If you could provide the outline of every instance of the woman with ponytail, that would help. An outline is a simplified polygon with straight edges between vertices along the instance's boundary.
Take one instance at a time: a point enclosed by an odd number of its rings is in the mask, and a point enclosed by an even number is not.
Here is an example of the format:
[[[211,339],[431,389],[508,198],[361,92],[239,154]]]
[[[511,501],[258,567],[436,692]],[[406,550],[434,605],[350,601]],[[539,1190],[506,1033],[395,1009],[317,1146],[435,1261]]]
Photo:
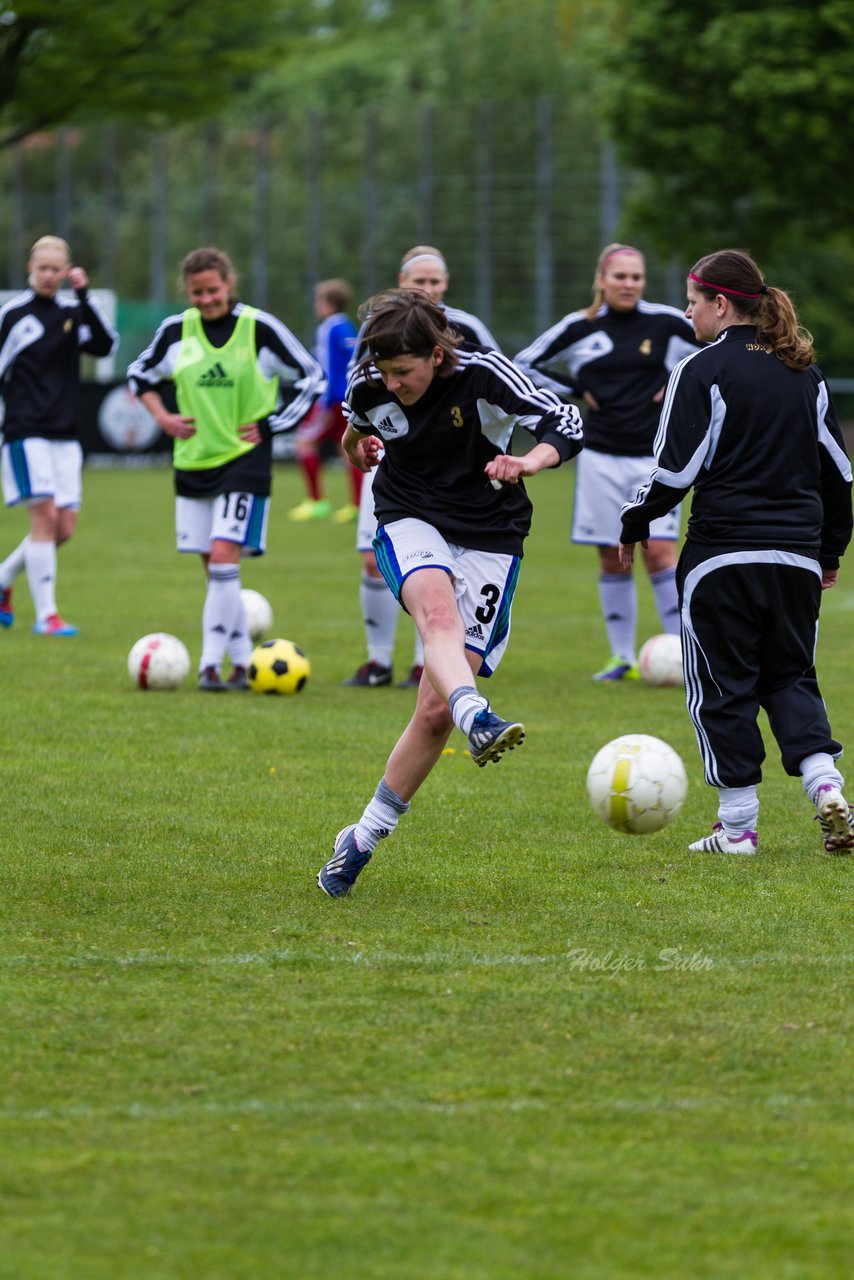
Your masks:
[[[713,344],[682,360],[668,380],[655,448],[656,466],[635,501],[623,508],[621,562],[630,567],[636,543],[648,539],[650,520],[694,489],[692,509],[678,571],[686,694],[708,783],[719,788],[718,819],[711,834],[689,846],[699,852],[756,854],[759,805],[757,793],[765,751],[757,720],[759,706],[765,710],[787,774],[799,778],[816,811],[827,853],[850,853],[854,845],[854,816],[842,794],[843,779],[835,764],[843,749],[832,736],[813,663],[821,592],[834,586],[852,530],[852,472],[824,378],[815,363],[811,336],[801,328],[791,299],[784,290],[767,285],[757,264],[745,252],[724,249],[701,258],[688,274],[686,312],[699,339]]]

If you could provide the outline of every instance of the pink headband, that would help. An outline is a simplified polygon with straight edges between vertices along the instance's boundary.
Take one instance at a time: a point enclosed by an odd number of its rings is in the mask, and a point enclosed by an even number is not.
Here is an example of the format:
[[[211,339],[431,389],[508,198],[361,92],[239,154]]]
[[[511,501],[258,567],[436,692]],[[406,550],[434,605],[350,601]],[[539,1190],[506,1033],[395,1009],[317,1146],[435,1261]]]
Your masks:
[[[630,246],[619,246],[608,253],[601,261],[600,270],[611,257],[623,253],[629,253],[643,258],[643,254],[638,250]]]
[[[688,277],[704,287],[714,290],[714,291],[755,300],[759,298],[763,293],[767,293],[767,286],[762,285],[759,293],[748,293],[740,291],[703,280],[698,277],[691,271]]]

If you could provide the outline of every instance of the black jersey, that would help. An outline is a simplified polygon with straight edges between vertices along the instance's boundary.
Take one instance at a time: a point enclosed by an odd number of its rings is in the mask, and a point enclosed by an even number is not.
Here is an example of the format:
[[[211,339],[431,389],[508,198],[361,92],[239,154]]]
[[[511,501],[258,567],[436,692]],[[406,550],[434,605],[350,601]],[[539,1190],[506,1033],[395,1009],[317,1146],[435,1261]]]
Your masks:
[[[529,430],[538,442],[552,443],[563,462],[579,452],[583,440],[579,412],[547,390],[538,389],[502,354],[467,344],[457,352],[458,365],[450,376],[437,376],[416,404],[405,406],[385,388],[374,365],[352,376],[343,410],[355,431],[380,437],[386,448],[372,488],[378,524],[410,517],[428,521],[450,542],[468,548],[522,555],[522,541],[530,529],[531,505],[522,483],[493,488],[483,469],[492,458],[509,451],[513,430],[517,424]]]
[[[699,347],[691,324],[677,308],[640,301],[632,311],[620,312],[603,305],[591,321],[586,311],[577,311],[566,316],[513,358],[537,385],[551,389],[560,395],[580,398],[589,391],[599,408],[585,410],[585,448],[620,456],[650,456],[660,411],[656,397],[665,385],[668,375],[682,358]]]
[[[82,352],[98,357],[108,356],[116,350],[118,337],[86,289],[77,291],[74,298],[61,294],[49,299],[28,289],[5,305],[0,312],[0,388],[5,408],[3,434],[7,442],[29,437],[40,437],[55,440],[74,439],[78,437],[77,406],[80,356]]]
[[[635,502],[624,507],[622,541],[635,542],[647,538],[650,520],[668,511],[695,487],[686,540],[701,544],[755,548],[797,548],[817,554],[823,568],[836,568],[852,533],[852,472],[824,379],[816,365],[800,371],[789,368],[759,338],[753,325],[735,325],[724,330],[715,343],[680,362],[668,382],[655,447],[656,468]]]

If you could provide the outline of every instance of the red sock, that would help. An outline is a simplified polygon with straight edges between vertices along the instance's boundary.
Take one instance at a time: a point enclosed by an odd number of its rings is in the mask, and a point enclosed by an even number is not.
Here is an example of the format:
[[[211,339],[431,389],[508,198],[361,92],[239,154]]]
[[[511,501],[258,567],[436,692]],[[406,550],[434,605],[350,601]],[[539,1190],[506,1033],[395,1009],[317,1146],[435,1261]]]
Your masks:
[[[318,455],[312,454],[301,457],[300,462],[311,500],[318,501],[321,497],[320,474],[321,468],[321,461]]]
[[[352,504],[358,507],[360,503],[360,499],[363,479],[363,473],[353,466],[348,464],[348,469],[352,499]]]

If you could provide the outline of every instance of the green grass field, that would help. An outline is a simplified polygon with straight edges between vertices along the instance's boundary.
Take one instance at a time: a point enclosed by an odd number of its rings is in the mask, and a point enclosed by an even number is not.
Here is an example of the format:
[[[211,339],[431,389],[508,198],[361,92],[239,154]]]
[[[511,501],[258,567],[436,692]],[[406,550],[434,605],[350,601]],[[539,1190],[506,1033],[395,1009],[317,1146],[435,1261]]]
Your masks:
[[[340,688],[364,656],[352,526],[291,526],[285,512],[303,495],[295,470],[278,472],[268,556],[246,567],[243,580],[272,600],[277,633],[300,642],[312,659],[312,681],[298,698],[200,697],[192,679],[177,693],[140,693],[126,675],[127,651],[148,630],[176,632],[198,660],[203,583],[199,560],[174,553],[169,472],[89,472],[78,536],[60,555],[59,609],[82,629],[74,640],[34,638],[26,584],[19,582],[17,625],[0,636],[3,725],[0,974],[3,1018],[0,1273],[1,1280],[339,1280],[688,1280],[832,1280],[850,1275],[851,859],[826,857],[803,790],[783,775],[770,734],[758,858],[723,860],[686,852],[716,817],[680,691],[594,685],[589,677],[606,656],[593,551],[569,546],[570,474],[548,472],[529,483],[537,512],[517,596],[510,650],[489,691],[499,713],[526,721],[528,742],[496,767],[474,768],[459,735],[348,900],[327,900],[314,885],[338,828],[358,818],[415,699],[411,691]],[[662,736],[681,753],[691,781],[685,809],[662,834],[619,837],[597,821],[585,800],[585,769],[600,744],[630,730]],[[850,652],[854,574],[849,564],[825,603],[818,669],[836,735],[854,745]],[[401,620],[396,668],[402,677],[411,657],[411,623]],[[24,535],[23,515],[0,516],[2,547]],[[643,636],[658,631],[647,584],[640,585]],[[344,501],[343,474],[333,473],[333,497]]]

